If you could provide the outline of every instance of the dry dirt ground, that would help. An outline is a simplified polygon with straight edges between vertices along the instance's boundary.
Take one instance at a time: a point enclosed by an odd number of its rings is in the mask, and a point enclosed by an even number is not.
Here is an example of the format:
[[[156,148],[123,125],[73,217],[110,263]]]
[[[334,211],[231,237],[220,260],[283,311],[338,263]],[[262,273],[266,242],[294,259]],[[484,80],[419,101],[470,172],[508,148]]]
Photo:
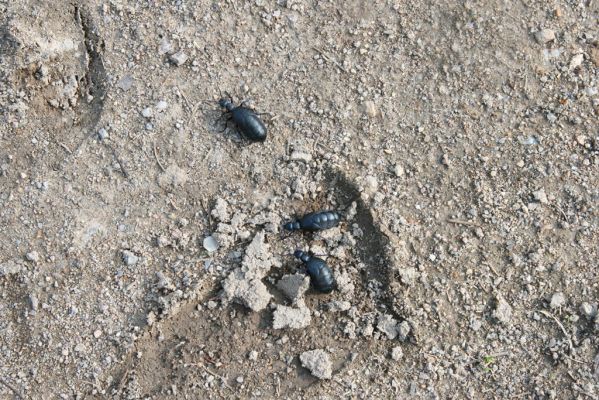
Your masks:
[[[303,1],[299,0],[211,1],[73,1],[1,0],[0,11],[0,397],[9,399],[232,398],[599,399],[599,321],[599,219],[599,54],[598,1]],[[275,286],[281,276],[303,270],[292,254],[297,248],[323,255],[339,280],[339,289],[330,294],[307,291],[301,327],[273,329],[273,313],[293,306]],[[224,124],[216,102],[221,90],[261,111],[270,133],[265,143],[248,144],[231,125]],[[315,234],[281,234],[281,223],[305,212],[328,208],[340,210],[344,220],[339,228]],[[254,283],[266,290],[259,300],[271,303],[254,311],[222,291],[228,276],[252,265],[262,274]],[[323,349],[317,367],[330,370],[332,379],[319,379],[302,365],[301,353]],[[220,247],[210,254],[202,245],[206,235],[214,235]],[[259,256],[247,255],[254,244]]]

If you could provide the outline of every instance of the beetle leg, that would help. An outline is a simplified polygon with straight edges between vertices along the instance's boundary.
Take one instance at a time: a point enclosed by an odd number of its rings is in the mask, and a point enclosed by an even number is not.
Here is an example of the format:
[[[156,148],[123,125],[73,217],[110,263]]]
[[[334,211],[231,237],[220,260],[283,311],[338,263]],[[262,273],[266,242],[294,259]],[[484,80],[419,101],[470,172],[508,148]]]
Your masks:
[[[223,114],[223,115],[216,120],[218,121],[223,118],[222,117],[226,115],[227,117],[225,121],[224,128],[218,132],[221,133],[225,132],[228,126],[228,124],[231,118],[231,116],[227,114]]]

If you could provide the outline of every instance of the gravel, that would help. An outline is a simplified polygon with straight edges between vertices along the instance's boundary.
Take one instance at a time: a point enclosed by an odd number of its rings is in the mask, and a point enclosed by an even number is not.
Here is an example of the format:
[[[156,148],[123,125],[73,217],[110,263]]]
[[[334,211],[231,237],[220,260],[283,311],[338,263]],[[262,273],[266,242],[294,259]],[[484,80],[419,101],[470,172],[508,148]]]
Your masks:
[[[590,320],[592,320],[596,315],[597,317],[597,304],[590,304],[586,302],[583,302],[580,307],[580,313],[585,317]]]
[[[388,339],[393,340],[398,336],[399,332],[399,326],[397,321],[391,316],[386,314],[379,315],[377,322],[377,329],[382,332],[386,335]]]
[[[507,324],[511,321],[512,315],[512,308],[509,303],[505,300],[501,294],[497,294],[495,298],[495,307],[492,313],[493,317],[498,321],[503,324]]]
[[[332,379],[332,363],[330,359],[329,354],[325,350],[319,349],[307,351],[300,355],[300,359],[302,366],[308,369],[311,373],[311,374],[319,379]]]
[[[182,50],[172,54],[169,58],[170,60],[174,65],[179,66],[183,65],[188,59],[188,58],[187,54],[183,51]]]
[[[310,281],[308,276],[304,274],[298,273],[291,275],[285,275],[281,278],[277,284],[277,288],[294,304],[300,303],[303,299],[305,294],[309,287]]]
[[[293,329],[298,329],[305,328],[311,324],[311,318],[310,311],[306,306],[294,308],[281,305],[278,304],[273,314],[273,329],[284,329],[288,328]]]
[[[203,239],[203,245],[204,249],[210,253],[215,251],[219,249],[219,244],[217,240],[212,236],[208,236]]]
[[[129,250],[123,250],[122,253],[122,258],[124,263],[128,266],[132,266],[138,263],[139,259],[139,257]]]
[[[392,348],[391,353],[391,358],[395,361],[400,361],[403,357],[403,351],[401,347],[400,346],[396,346]]]
[[[83,3],[12,0],[0,5],[0,256],[1,313],[0,398],[227,398],[406,398],[517,398],[566,399],[597,395],[598,320],[596,312],[598,273],[597,174],[598,48],[594,2],[510,2],[508,11],[488,2],[368,2],[368,6],[292,0],[245,2],[171,1],[149,5],[129,0]],[[282,277],[304,269],[291,255],[295,249],[316,249],[326,256],[339,288],[326,295],[311,289],[288,298],[277,285]],[[248,145],[224,119],[215,101],[230,92],[236,105],[248,99],[270,130],[266,142]],[[337,209],[344,217],[338,229],[321,233],[281,232],[281,219],[323,209]],[[314,384],[306,369],[298,371],[298,355],[318,347],[335,359],[335,382]],[[296,310],[305,305],[312,322],[304,328],[272,329],[276,304]],[[218,251],[207,253],[202,242],[208,234],[219,241]],[[120,258],[125,249],[140,259],[131,267]],[[550,309],[554,293],[563,293],[563,305]],[[391,356],[399,344],[404,355],[399,362]],[[264,241],[247,246],[262,231]],[[25,255],[36,250],[36,262]],[[109,136],[97,141],[102,128]]]
[[[549,305],[551,309],[556,309],[561,307],[564,306],[566,300],[564,294],[561,292],[557,292],[552,295],[550,300]]]
[[[547,29],[542,29],[536,32],[535,35],[535,39],[536,39],[538,43],[543,44],[555,40],[556,36],[555,32],[551,29],[545,28]]]

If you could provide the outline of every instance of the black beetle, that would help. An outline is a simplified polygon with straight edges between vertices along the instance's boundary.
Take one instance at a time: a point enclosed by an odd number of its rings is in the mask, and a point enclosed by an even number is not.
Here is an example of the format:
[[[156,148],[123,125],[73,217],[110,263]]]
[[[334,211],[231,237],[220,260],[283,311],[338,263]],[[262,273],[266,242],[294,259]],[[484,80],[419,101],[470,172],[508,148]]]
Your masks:
[[[294,221],[286,223],[283,227],[289,231],[303,230],[314,231],[323,230],[335,227],[339,224],[340,216],[336,211],[321,211],[308,214]]]
[[[323,293],[329,293],[337,286],[331,269],[327,265],[325,261],[321,259],[300,250],[296,250],[293,255],[307,265],[307,272],[314,287],[319,291]]]
[[[233,121],[245,138],[253,142],[262,142],[266,140],[267,134],[267,129],[262,121],[254,111],[243,106],[243,102],[239,107],[233,104],[231,99],[221,98],[218,103],[223,108],[227,110],[226,113],[230,114]]]

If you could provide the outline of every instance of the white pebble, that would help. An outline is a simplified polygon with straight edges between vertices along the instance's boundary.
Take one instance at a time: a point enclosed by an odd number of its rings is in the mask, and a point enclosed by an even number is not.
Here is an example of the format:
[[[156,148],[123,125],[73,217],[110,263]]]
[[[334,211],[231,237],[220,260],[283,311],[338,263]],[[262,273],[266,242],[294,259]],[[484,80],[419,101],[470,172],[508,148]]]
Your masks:
[[[168,106],[168,104],[166,101],[162,100],[158,102],[155,107],[157,111],[162,112],[160,111],[164,111]]]
[[[219,247],[218,241],[212,236],[207,236],[203,241],[203,246],[208,252],[212,252],[216,251]]]
[[[39,255],[36,251],[32,251],[26,254],[26,258],[29,262],[30,261],[37,263],[39,260]]]
[[[584,59],[584,55],[582,53],[574,56],[571,60],[569,66],[569,71],[572,71],[581,65]]]
[[[403,356],[403,352],[400,346],[397,346],[393,348],[391,352],[391,358],[395,361],[400,361]]]
[[[549,29],[543,29],[537,32],[536,31],[535,37],[538,43],[542,44],[555,40],[555,33],[553,30]]]
[[[151,118],[153,114],[153,111],[151,107],[146,107],[148,108],[143,109],[141,113],[143,117],[147,118]]]

